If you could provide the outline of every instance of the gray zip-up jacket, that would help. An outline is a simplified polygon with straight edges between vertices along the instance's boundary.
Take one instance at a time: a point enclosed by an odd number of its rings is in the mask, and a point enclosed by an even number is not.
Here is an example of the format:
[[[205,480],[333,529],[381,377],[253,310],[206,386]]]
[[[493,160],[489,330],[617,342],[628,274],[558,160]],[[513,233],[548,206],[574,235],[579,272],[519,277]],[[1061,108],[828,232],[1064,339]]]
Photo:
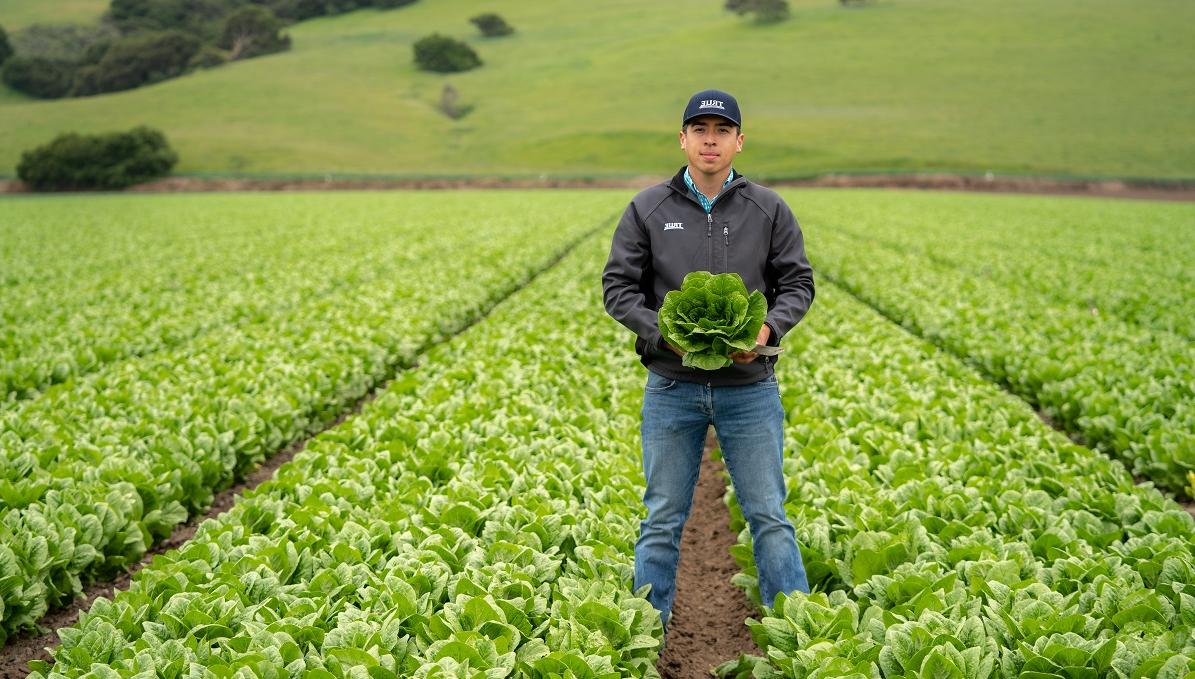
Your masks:
[[[769,344],[774,345],[804,317],[814,298],[813,271],[806,257],[801,230],[790,208],[775,192],[751,182],[739,174],[722,192],[708,215],[683,180],[684,167],[672,179],[642,191],[632,199],[615,230],[610,255],[602,276],[605,310],[638,336],[635,346],[643,364],[656,373],[672,379],[721,386],[751,384],[772,375],[775,358],[761,356],[747,365],[736,364],[712,371],[683,366],[681,358],[663,345],[657,319],[665,293],[680,288],[684,275],[702,269],[713,273],[738,272],[749,291],[762,290],[769,304],[765,323],[772,329]]]

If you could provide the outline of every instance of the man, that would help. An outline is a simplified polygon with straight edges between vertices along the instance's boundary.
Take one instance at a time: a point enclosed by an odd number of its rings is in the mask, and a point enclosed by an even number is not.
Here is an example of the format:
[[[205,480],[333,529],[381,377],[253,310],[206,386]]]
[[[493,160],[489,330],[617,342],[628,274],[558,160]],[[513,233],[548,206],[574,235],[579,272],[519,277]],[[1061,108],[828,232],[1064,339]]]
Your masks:
[[[750,527],[762,601],[771,607],[778,592],[809,591],[804,566],[783,504],[786,494],[782,465],[784,413],[774,372],[774,358],[751,351],[731,354],[732,366],[710,371],[683,366],[682,352],[663,341],[657,323],[658,310],[666,293],[679,288],[685,275],[696,270],[739,273],[748,289],[764,291],[769,309],[756,344],[775,346],[806,314],[815,295],[812,270],[804,252],[802,233],[791,210],[776,193],[753,183],[733,170],[732,163],[744,142],[738,101],[724,91],[706,90],[693,95],[685,110],[678,139],[689,163],[670,180],[640,192],[631,202],[617,226],[602,281],[606,311],[637,335],[636,349],[648,371],[641,430],[647,513],[635,549],[635,589],[650,583],[649,601],[659,610],[666,627],[671,613],[682,530],[689,513],[709,425],[713,425],[740,504]]]

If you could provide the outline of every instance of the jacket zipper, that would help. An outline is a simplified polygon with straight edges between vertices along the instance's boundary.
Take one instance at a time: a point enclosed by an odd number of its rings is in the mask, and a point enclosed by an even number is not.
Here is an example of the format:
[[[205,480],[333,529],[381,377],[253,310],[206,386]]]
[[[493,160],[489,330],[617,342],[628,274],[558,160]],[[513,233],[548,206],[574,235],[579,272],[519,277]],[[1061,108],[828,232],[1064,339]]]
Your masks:
[[[728,234],[728,226],[724,226],[723,232],[726,246],[728,247],[729,243]]]
[[[708,253],[709,269],[712,273],[714,269],[713,247],[712,242],[712,213],[707,212],[707,231]]]

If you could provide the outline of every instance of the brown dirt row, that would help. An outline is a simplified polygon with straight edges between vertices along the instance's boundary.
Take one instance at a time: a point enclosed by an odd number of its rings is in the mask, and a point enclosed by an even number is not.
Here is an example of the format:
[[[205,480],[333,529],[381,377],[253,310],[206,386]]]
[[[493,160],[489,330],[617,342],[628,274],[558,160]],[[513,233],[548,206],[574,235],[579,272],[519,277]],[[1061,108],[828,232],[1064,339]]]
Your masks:
[[[1195,201],[1195,181],[1111,179],[1092,180],[1033,177],[979,176],[938,173],[918,174],[832,174],[806,179],[764,181],[768,186],[832,188],[878,188],[1043,194],[1183,201]],[[128,192],[262,191],[369,190],[422,189],[456,190],[465,189],[598,188],[644,188],[665,179],[657,176],[644,176],[629,178],[505,178],[497,177],[385,179],[341,179],[330,176],[320,179],[200,178],[177,176],[129,187]],[[22,182],[15,180],[0,180],[0,193],[23,193],[28,191]]]
[[[759,616],[741,590],[729,582],[740,569],[728,551],[738,540],[729,527],[730,516],[723,500],[726,491],[723,462],[711,460],[710,453],[717,445],[712,431],[708,437],[692,508],[682,536],[681,551],[676,583],[677,589],[666,647],[657,665],[663,679],[688,679],[710,676],[712,669],[723,662],[736,659],[742,654],[759,653],[744,622],[748,618]]]
[[[81,612],[88,610],[96,599],[102,597],[112,598],[116,592],[127,589],[134,575],[151,562],[154,556],[182,546],[194,536],[200,524],[229,510],[238,498],[273,477],[278,468],[289,461],[315,437],[360,412],[364,406],[385,390],[394,376],[379,383],[331,422],[317,431],[296,441],[268,458],[238,483],[216,494],[213,503],[207,511],[176,527],[167,539],[148,550],[138,562],[111,581],[96,582],[85,587],[82,595],[66,606],[52,610],[37,622],[45,633],[31,632],[13,637],[0,647],[0,679],[16,679],[26,677],[29,672],[27,663],[33,660],[52,660],[46,649],[58,645],[57,629],[76,624]],[[592,230],[573,241],[548,262],[534,271],[522,287],[528,285],[544,272],[555,266],[590,234]],[[490,308],[458,329],[454,334],[460,334],[482,320],[507,297],[516,293],[518,288],[492,304]],[[419,365],[418,357],[410,366],[392,366],[393,373],[416,369]]]

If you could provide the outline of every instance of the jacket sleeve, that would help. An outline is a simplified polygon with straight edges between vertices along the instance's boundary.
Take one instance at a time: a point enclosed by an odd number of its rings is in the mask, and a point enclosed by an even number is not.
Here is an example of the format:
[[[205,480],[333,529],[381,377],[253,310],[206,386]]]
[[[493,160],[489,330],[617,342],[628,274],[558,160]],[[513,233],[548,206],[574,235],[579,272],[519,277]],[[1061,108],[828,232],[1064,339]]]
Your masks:
[[[650,347],[659,347],[661,338],[658,326],[658,313],[648,306],[647,297],[652,292],[643,290],[643,285],[650,285],[651,254],[650,241],[633,202],[627,208],[617,226],[613,238],[609,258],[602,275],[603,296],[605,309],[610,315],[637,335]]]
[[[781,200],[778,204],[773,226],[767,269],[768,278],[775,281],[775,299],[764,321],[773,331],[768,343],[774,345],[802,319],[809,309],[815,296],[815,289],[812,268],[806,256],[802,231],[790,208]]]

